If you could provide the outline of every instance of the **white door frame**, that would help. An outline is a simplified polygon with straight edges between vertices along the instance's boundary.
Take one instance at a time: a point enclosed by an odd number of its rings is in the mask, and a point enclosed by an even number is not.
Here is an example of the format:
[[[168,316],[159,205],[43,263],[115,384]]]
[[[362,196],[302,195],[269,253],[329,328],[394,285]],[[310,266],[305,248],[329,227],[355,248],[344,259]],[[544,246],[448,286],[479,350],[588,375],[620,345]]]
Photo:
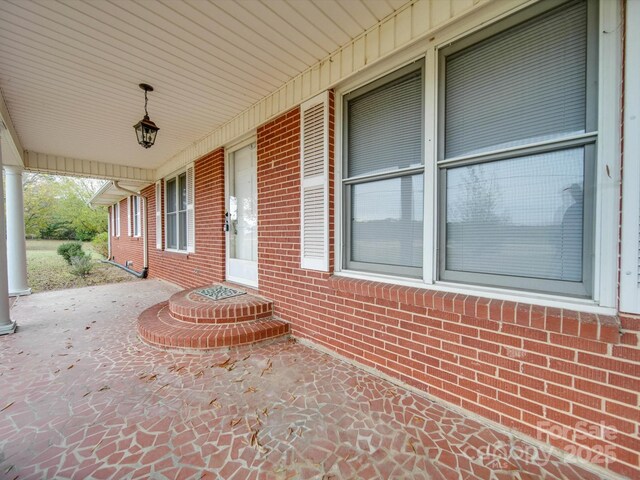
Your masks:
[[[231,188],[230,181],[231,163],[234,153],[252,144],[256,145],[254,148],[256,159],[256,181],[254,193],[256,197],[256,208],[257,206],[257,139],[254,133],[252,135],[237,143],[225,149],[225,167],[224,171],[225,191],[225,213],[229,212],[229,197]],[[255,280],[241,277],[230,274],[230,246],[229,237],[231,231],[225,232],[225,250],[226,280],[231,282],[249,286],[254,288],[258,288],[257,259],[255,263]],[[250,268],[253,262],[233,259],[233,262],[247,262],[246,268]],[[256,242],[257,240],[257,230],[256,232]]]

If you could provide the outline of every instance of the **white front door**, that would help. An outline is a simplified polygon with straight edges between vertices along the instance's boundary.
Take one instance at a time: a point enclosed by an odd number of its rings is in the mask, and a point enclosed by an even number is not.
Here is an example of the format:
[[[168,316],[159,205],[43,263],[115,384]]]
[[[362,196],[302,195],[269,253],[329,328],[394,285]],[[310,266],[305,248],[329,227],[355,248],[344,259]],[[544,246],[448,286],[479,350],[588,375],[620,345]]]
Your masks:
[[[254,287],[258,287],[257,266],[257,257],[258,253],[257,244],[257,195],[256,144],[253,142],[230,152],[227,163],[226,176],[227,189],[226,214],[227,231],[226,238],[227,268],[227,280]]]

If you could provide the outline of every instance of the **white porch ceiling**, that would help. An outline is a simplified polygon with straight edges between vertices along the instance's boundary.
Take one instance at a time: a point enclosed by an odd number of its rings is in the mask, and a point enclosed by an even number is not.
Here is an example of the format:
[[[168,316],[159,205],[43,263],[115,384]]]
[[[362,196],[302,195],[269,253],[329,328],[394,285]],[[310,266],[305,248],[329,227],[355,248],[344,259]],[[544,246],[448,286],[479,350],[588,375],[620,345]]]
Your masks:
[[[351,40],[405,4],[407,0],[31,0],[0,0],[0,90],[24,150],[58,156],[153,169],[281,86],[287,81]],[[156,90],[149,95],[149,115],[160,128],[155,147],[146,150],[137,144],[132,126],[143,116],[143,92],[137,87],[142,81],[151,84]]]

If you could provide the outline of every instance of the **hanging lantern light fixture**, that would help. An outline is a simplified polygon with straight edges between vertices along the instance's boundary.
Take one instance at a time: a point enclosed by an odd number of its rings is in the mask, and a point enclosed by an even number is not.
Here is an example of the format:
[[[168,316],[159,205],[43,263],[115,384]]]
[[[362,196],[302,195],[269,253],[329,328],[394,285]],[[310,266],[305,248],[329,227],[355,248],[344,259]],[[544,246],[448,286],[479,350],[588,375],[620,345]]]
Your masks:
[[[144,91],[145,101],[145,114],[142,120],[135,125],[134,126],[137,138],[139,144],[145,148],[150,148],[155,143],[156,135],[159,129],[154,122],[150,120],[147,110],[147,92],[153,91],[153,87],[142,82],[139,86]]]

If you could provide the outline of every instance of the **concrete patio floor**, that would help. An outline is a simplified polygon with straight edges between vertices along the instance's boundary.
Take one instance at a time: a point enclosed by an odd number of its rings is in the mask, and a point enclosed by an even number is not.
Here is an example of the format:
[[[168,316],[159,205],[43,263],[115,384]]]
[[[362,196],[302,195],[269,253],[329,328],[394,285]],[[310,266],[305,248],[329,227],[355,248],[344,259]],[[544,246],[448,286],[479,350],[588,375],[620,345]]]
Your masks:
[[[282,340],[256,347],[204,355],[167,353],[143,345],[136,337],[135,321],[139,312],[178,291],[177,287],[158,281],[151,280],[129,284],[118,284],[38,294],[18,299],[11,314],[19,323],[19,333],[0,339],[0,478],[13,479],[159,478],[226,479],[495,479],[597,479],[602,477],[561,460],[523,442],[325,354],[290,340]]]

